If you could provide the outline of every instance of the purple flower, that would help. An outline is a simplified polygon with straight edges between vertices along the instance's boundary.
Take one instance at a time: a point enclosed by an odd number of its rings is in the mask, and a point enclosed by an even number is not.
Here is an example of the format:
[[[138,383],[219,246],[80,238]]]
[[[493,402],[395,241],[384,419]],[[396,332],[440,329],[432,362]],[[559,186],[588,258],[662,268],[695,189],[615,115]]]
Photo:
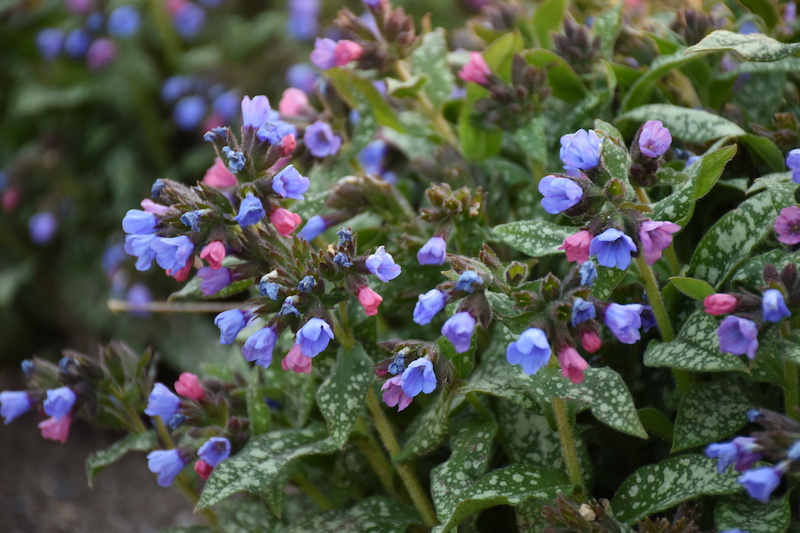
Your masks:
[[[465,270],[459,277],[456,283],[455,288],[456,291],[462,291],[472,294],[475,290],[475,288],[483,285],[483,280],[476,272],[469,270]]]
[[[362,0],[364,4],[370,7],[376,7],[381,4],[381,0]]]
[[[428,240],[424,246],[418,251],[417,256],[418,263],[421,265],[442,265],[446,260],[446,242],[442,237],[434,236]]]
[[[200,286],[202,293],[207,296],[215,294],[232,283],[233,279],[231,272],[228,268],[224,267],[215,270],[209,267],[203,267],[198,270],[197,275],[202,279]]]
[[[403,391],[406,396],[413,398],[421,392],[428,394],[435,390],[437,383],[437,379],[433,369],[433,365],[431,361],[423,357],[411,362],[403,373],[401,379],[401,386]]]
[[[463,353],[469,350],[471,342],[471,338],[477,321],[465,310],[454,315],[445,322],[441,330],[441,334],[447,337],[454,346],[457,353]]]
[[[383,282],[387,282],[399,276],[401,272],[401,267],[395,263],[393,258],[390,253],[385,252],[385,246],[381,245],[374,254],[369,255],[365,262],[366,267],[371,273],[375,275]]]
[[[177,126],[184,131],[189,131],[198,127],[207,113],[207,107],[204,98],[200,96],[195,95],[191,96],[186,96],[179,99],[176,104],[173,111],[173,118]]]
[[[326,321],[318,318],[312,318],[296,333],[296,344],[300,345],[302,354],[308,357],[314,357],[326,349],[329,343],[334,337],[333,331]]]
[[[177,413],[180,405],[180,398],[172,392],[164,385],[160,383],[155,383],[153,388],[148,398],[148,405],[144,412],[150,416],[159,416],[166,421],[173,415]]]
[[[590,255],[596,255],[598,263],[603,266],[610,268],[616,267],[621,270],[626,270],[631,262],[631,253],[636,251],[636,246],[631,238],[616,228],[609,228],[599,235],[592,239],[589,249]]]
[[[221,313],[216,316],[213,323],[220,329],[220,344],[231,344],[235,341],[236,337],[241,330],[245,328],[249,320],[249,314],[239,309],[233,309]]]
[[[800,183],[800,148],[794,149],[789,152],[786,159],[786,164],[789,169],[792,170],[792,178],[795,183]]]
[[[75,60],[84,57],[91,42],[91,35],[80,27],[69,32],[66,37],[63,44],[64,52]]]
[[[382,140],[375,140],[366,145],[361,151],[358,156],[358,160],[364,172],[371,175],[381,176],[384,171],[383,161],[388,150],[388,146],[386,142]]]
[[[522,333],[517,341],[510,343],[507,349],[506,354],[507,361],[511,364],[520,364],[524,373],[528,375],[534,374],[541,368],[547,364],[551,356],[551,349],[546,336],[543,330],[534,327],[526,330]]]
[[[591,303],[586,301],[579,297],[576,297],[572,305],[571,324],[574,327],[583,322],[592,319],[596,318],[596,311],[595,306]]]
[[[658,221],[646,220],[642,222],[639,231],[639,237],[642,243],[644,258],[647,264],[652,265],[661,258],[662,252],[665,249],[672,243],[672,234],[678,231],[682,228],[677,224],[670,222],[664,222]]]
[[[150,313],[147,309],[147,305],[153,300],[152,295],[148,287],[141,283],[134,283],[128,290],[126,294],[126,300],[130,306],[131,312],[130,314],[137,317],[141,317],[149,315]]]
[[[311,241],[325,231],[329,227],[329,223],[321,215],[315,215],[309,218],[304,226],[297,234],[297,236],[306,240]]]
[[[272,145],[281,145],[284,138],[289,135],[296,137],[297,133],[296,127],[294,125],[284,121],[277,120],[275,121],[267,121],[259,128],[256,134],[257,137],[260,142],[267,142]]]
[[[269,367],[272,360],[274,347],[277,340],[277,335],[273,329],[269,327],[264,327],[249,337],[242,347],[242,353],[245,360],[249,362],[253,362],[265,368]]]
[[[762,306],[763,320],[769,322],[780,322],[785,317],[787,318],[791,316],[791,312],[788,309],[785,303],[783,294],[778,289],[769,289],[763,293]]]
[[[56,420],[59,420],[70,412],[76,400],[76,394],[68,387],[60,387],[62,388],[47,390],[47,397],[43,403],[44,412]]]
[[[214,98],[212,106],[215,112],[219,114],[226,122],[232,121],[234,119],[240,108],[240,104],[239,93],[234,90],[228,90],[218,95]],[[226,135],[226,131],[222,128],[221,132],[222,136]]]
[[[189,76],[172,76],[165,81],[161,89],[161,97],[164,102],[169,103],[173,102],[190,92],[194,83],[194,79]]]
[[[720,349],[723,353],[730,353],[736,355],[747,355],[750,360],[754,359],[759,344],[757,339],[758,331],[758,326],[752,320],[746,319],[731,315],[725,318],[717,329],[717,334],[719,339]]]
[[[180,36],[185,40],[191,40],[199,33],[203,26],[205,21],[205,12],[202,8],[191,2],[187,2],[180,7],[173,15],[173,25]]]
[[[767,504],[770,495],[780,483],[782,475],[781,471],[774,467],[767,466],[747,471],[736,480],[744,486],[747,493],[753,498]]]
[[[202,460],[210,466],[215,467],[230,456],[231,449],[231,445],[228,439],[223,437],[212,437],[200,447],[197,453],[201,460]]]
[[[156,261],[159,266],[165,270],[169,270],[177,272],[184,267],[194,251],[194,246],[190,239],[184,235],[171,238],[157,238],[152,241],[151,247],[156,253]]]
[[[334,51],[336,47],[336,41],[326,38],[316,38],[315,43],[314,50],[311,52],[310,57],[311,62],[319,68],[325,70],[332,68],[336,65],[335,55]]]
[[[313,67],[306,63],[301,63],[290,66],[286,73],[286,82],[289,87],[299,88],[306,93],[313,93],[315,80],[317,76],[317,73]]]
[[[551,214],[558,214],[578,204],[583,196],[583,189],[571,179],[549,175],[541,179],[538,186],[538,190],[544,197],[542,200],[542,205],[547,212]]]
[[[268,98],[263,95],[258,95],[251,100],[249,96],[244,96],[241,102],[241,107],[243,122],[243,128],[247,129],[256,130],[260,128],[269,118],[271,109]]]
[[[445,306],[448,298],[445,293],[437,289],[432,289],[426,293],[419,295],[418,300],[413,312],[413,321],[420,325],[425,325],[430,323],[435,315],[439,313]]]
[[[124,5],[115,9],[108,17],[107,26],[108,32],[115,37],[124,38],[130,37],[136,33],[140,24],[140,15],[138,9],[131,5]]]
[[[321,121],[317,121],[306,128],[304,135],[304,141],[309,150],[314,157],[321,158],[334,155],[338,152],[342,142],[342,138],[334,134],[332,128],[326,123]]]
[[[396,375],[385,382],[381,388],[383,392],[382,398],[385,404],[390,407],[398,406],[398,411],[402,411],[409,406],[413,399],[405,394],[402,388],[402,375]]]
[[[51,241],[54,237],[58,227],[58,218],[51,212],[45,211],[37,213],[30,217],[28,224],[29,232],[31,240],[34,244],[41,246],[45,245]]]
[[[647,121],[643,126],[638,141],[640,152],[648,157],[655,158],[659,157],[665,153],[670,147],[672,140],[671,134],[661,121],[657,120]]]
[[[8,424],[12,421],[31,409],[32,405],[31,399],[26,391],[4,391],[0,393],[0,414],[4,419],[4,424]]]
[[[156,257],[156,251],[151,248],[151,245],[158,237],[152,234],[144,235],[135,234],[126,236],[124,247],[125,252],[137,258],[135,268],[140,271],[147,271],[151,266],[152,262]]]
[[[795,245],[800,243],[800,207],[796,206],[782,208],[779,215],[776,219],[774,227],[778,235],[779,242],[789,245]]]
[[[247,194],[240,204],[239,212],[235,219],[242,227],[247,227],[256,224],[266,216],[266,212],[260,199],[252,194]]]
[[[309,189],[310,181],[308,178],[303,176],[290,164],[273,177],[272,186],[274,192],[283,197],[299,200],[304,200],[304,193]]]
[[[319,31],[319,26],[318,19],[320,7],[319,0],[289,0],[289,19],[287,25],[287,33],[295,39],[306,41],[314,37]]]
[[[53,59],[59,55],[64,41],[64,33],[62,30],[54,28],[47,28],[42,30],[37,34],[36,41],[39,52],[44,59]]]
[[[631,304],[623,305],[612,303],[605,309],[605,323],[621,343],[628,344],[634,344],[641,338],[639,330],[642,324],[640,313],[643,309],[642,304]]]
[[[594,130],[588,130],[580,129],[576,133],[563,135],[560,140],[561,145],[560,154],[560,158],[564,164],[564,168],[568,170],[573,169],[589,170],[597,166],[600,160],[600,147],[601,141]]]
[[[158,223],[158,218],[153,214],[141,210],[131,209],[126,214],[122,221],[122,227],[126,234],[148,234],[155,233],[155,227]]]
[[[751,468],[756,462],[762,458],[762,454],[758,453],[759,446],[755,445],[756,439],[748,437],[736,437],[733,441],[721,443],[714,443],[709,445],[705,451],[705,455],[710,458],[718,459],[717,470],[721,475],[730,465],[734,465],[735,471],[742,472]]]
[[[158,450],[151,452],[147,455],[148,463],[148,467],[151,472],[158,475],[158,486],[167,487],[171,486],[175,478],[181,472],[188,462],[176,448],[169,450]]]
[[[113,40],[105,38],[98,38],[89,47],[86,54],[86,61],[89,69],[95,71],[106,67],[113,61],[116,56],[117,51],[117,47]]]

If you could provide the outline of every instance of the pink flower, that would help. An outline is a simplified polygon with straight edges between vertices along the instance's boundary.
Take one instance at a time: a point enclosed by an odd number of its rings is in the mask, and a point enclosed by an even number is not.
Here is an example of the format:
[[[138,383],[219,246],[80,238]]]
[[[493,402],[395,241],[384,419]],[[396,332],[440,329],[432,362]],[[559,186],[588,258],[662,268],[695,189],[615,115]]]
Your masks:
[[[282,138],[281,143],[281,151],[280,153],[281,157],[286,157],[291,155],[294,151],[296,147],[297,143],[294,135],[288,134]]]
[[[39,423],[38,426],[41,430],[42,437],[46,439],[57,441],[65,443],[68,437],[70,426],[72,422],[72,415],[67,414],[57,420],[53,416]]]
[[[152,214],[159,215],[165,214],[170,208],[154,202],[148,198],[144,198],[140,203],[140,204],[144,211]]]
[[[193,257],[190,256],[187,261],[184,267],[183,267],[175,273],[170,269],[165,270],[166,275],[173,277],[176,281],[181,282],[186,280],[192,268],[193,264]]]
[[[3,192],[2,199],[0,202],[4,211],[9,212],[13,211],[19,204],[21,197],[21,193],[19,188],[13,185]]]
[[[270,221],[275,227],[279,234],[285,237],[289,237],[295,230],[302,221],[300,216],[283,208],[276,208],[270,215]]]
[[[581,230],[575,234],[565,238],[562,244],[558,249],[565,250],[568,262],[576,262],[581,265],[588,260],[590,244],[592,240],[592,236],[587,230]]]
[[[364,308],[365,312],[368,316],[373,316],[378,313],[378,308],[383,299],[379,294],[367,286],[364,286],[359,289],[357,296],[360,303]]]
[[[662,251],[672,243],[672,234],[682,229],[677,223],[647,220],[641,224],[639,231],[639,237],[642,243],[645,262],[650,265],[654,264],[662,255]]]
[[[234,175],[228,170],[224,162],[219,158],[215,158],[214,164],[207,170],[203,179],[203,183],[209,186],[217,188],[224,188],[236,185],[238,181]]]
[[[225,247],[221,241],[213,241],[204,247],[200,254],[200,258],[206,260],[212,270],[220,269],[222,261],[226,255]]]
[[[178,394],[195,401],[201,401],[205,396],[203,388],[197,376],[188,372],[184,372],[179,376],[179,380],[174,383],[175,390]]]
[[[214,468],[200,459],[195,462],[193,467],[195,471],[198,475],[203,481],[207,480],[211,474]]]
[[[279,103],[279,110],[280,114],[289,117],[295,117],[304,115],[310,108],[310,104],[306,93],[300,89],[292,87],[285,90]]]
[[[380,389],[385,392],[383,392],[382,398],[385,404],[390,407],[398,406],[398,412],[404,410],[412,402],[413,398],[405,394],[401,386],[402,374],[399,374],[387,380]]]
[[[346,66],[349,62],[358,60],[363,55],[363,48],[358,43],[344,39],[337,42],[334,49],[334,58],[336,66]]]
[[[737,303],[736,297],[732,295],[723,293],[717,293],[707,296],[704,301],[705,312],[714,316],[718,316],[732,312],[735,310]]]
[[[567,346],[559,352],[558,357],[561,367],[561,372],[563,376],[568,378],[572,383],[577,384],[581,383],[584,379],[584,371],[588,366],[588,364],[573,347]]]
[[[796,206],[782,208],[779,215],[776,219],[774,227],[778,235],[778,239],[782,244],[793,245],[800,243],[800,207]]]
[[[488,78],[491,74],[491,70],[482,55],[477,52],[470,52],[470,59],[458,73],[460,78],[467,82],[473,82],[484,86],[488,84]]]
[[[580,336],[582,346],[588,353],[593,354],[599,350],[602,346],[602,342],[599,336],[596,332],[592,331],[584,331]]]
[[[281,362],[281,366],[284,371],[292,370],[297,373],[303,373],[310,374],[312,370],[313,358],[303,355],[300,345],[294,344],[288,353]]]

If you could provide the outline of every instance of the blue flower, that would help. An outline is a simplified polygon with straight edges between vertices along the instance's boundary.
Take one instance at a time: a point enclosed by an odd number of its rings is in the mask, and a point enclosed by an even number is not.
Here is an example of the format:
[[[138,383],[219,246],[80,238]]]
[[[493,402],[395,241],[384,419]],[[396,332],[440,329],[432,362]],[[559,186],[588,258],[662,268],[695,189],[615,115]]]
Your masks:
[[[195,232],[200,232],[199,222],[202,215],[202,211],[190,211],[182,214],[180,218],[180,222],[186,226],[191,228]]]
[[[228,146],[223,146],[222,151],[228,160],[227,168],[231,173],[236,174],[242,170],[243,170],[246,164],[246,159],[243,152],[233,150]]]
[[[300,313],[298,309],[294,306],[295,298],[292,296],[288,296],[283,302],[280,310],[277,315],[282,316],[290,314],[293,314],[299,317]]]
[[[800,440],[793,443],[787,450],[787,457],[792,460],[796,461],[800,460]]]
[[[155,383],[153,388],[148,398],[148,405],[144,412],[150,416],[160,416],[163,420],[167,420],[178,411],[180,404],[180,398],[172,392],[164,385],[160,383]]]
[[[534,374],[541,368],[547,364],[551,356],[551,348],[544,331],[536,327],[525,330],[521,335],[518,340],[509,344],[506,353],[507,361],[511,364],[520,364],[524,373],[530,375]]]
[[[405,352],[408,350],[402,350],[388,366],[387,371],[394,375],[401,374],[405,369]]]
[[[595,306],[591,303],[586,301],[579,297],[576,297],[573,303],[571,318],[571,324],[574,328],[579,324],[587,320],[594,319],[596,316],[596,311]]]
[[[320,215],[314,215],[308,219],[304,226],[297,234],[297,236],[306,240],[307,241],[311,241],[325,231],[329,225],[327,221]]]
[[[339,150],[343,141],[339,136],[334,134],[331,126],[321,121],[317,121],[305,129],[304,140],[306,145],[313,156],[319,158],[335,155]]]
[[[371,254],[365,261],[366,268],[373,274],[377,276],[382,282],[387,282],[398,277],[401,273],[401,267],[395,263],[393,257],[389,254],[385,252],[385,246],[381,245],[374,254]]]
[[[456,283],[455,288],[456,291],[463,291],[471,294],[475,291],[475,287],[483,285],[483,280],[478,274],[471,270],[467,270],[460,275]]]
[[[140,22],[140,15],[138,9],[131,5],[124,5],[115,9],[109,16],[107,22],[107,28],[109,33],[115,37],[126,38],[135,34],[138,30]]]
[[[384,170],[383,161],[388,149],[387,143],[382,140],[375,140],[366,145],[358,155],[358,160],[365,174],[381,176]]]
[[[147,455],[148,463],[148,467],[151,472],[158,475],[158,486],[167,487],[171,486],[175,478],[181,472],[188,462],[176,448],[169,450],[157,450],[152,452]]]
[[[158,223],[158,219],[154,214],[141,210],[131,209],[126,214],[122,221],[122,227],[126,234],[150,234],[155,232],[155,227]]]
[[[292,165],[288,165],[273,177],[272,186],[274,192],[283,197],[299,200],[304,200],[304,193],[309,189],[310,181],[307,177],[302,176]]]
[[[200,96],[194,95],[180,98],[175,105],[173,112],[173,118],[177,126],[184,131],[192,130],[199,126],[206,114],[207,110],[205,100]]]
[[[284,121],[276,120],[278,121],[267,121],[257,131],[256,136],[260,142],[267,142],[271,145],[281,145],[284,138],[288,135],[297,136],[297,131],[294,125]]]
[[[551,214],[557,214],[569,209],[579,203],[583,196],[583,189],[571,179],[549,175],[541,179],[538,185],[538,190],[544,197],[542,200],[542,205],[547,212]]]
[[[794,183],[800,183],[800,148],[794,149],[789,152],[786,159],[786,164],[789,169],[792,170],[792,178]]]
[[[744,486],[747,493],[753,498],[764,503],[769,502],[769,496],[780,483],[782,474],[779,470],[773,467],[766,466],[757,469],[749,470],[739,477],[737,481]]]
[[[194,251],[194,246],[190,239],[184,235],[171,238],[157,238],[153,240],[150,246],[156,253],[156,261],[159,266],[165,270],[169,270],[176,272],[184,267]]]
[[[720,346],[720,350],[724,353],[730,353],[736,355],[746,355],[751,361],[755,357],[759,344],[757,337],[758,333],[758,326],[752,320],[746,319],[731,315],[725,318],[717,329],[717,333]]]
[[[215,127],[205,133],[203,137],[204,141],[209,142],[214,142],[218,139],[222,140],[223,142],[227,142],[227,128],[223,127]]]
[[[437,383],[437,379],[431,361],[423,357],[416,360],[409,364],[402,375],[401,382],[401,386],[404,393],[410,397],[414,397],[421,392],[428,394],[435,390]]]
[[[317,38],[315,41],[314,50],[311,52],[310,57],[311,62],[322,70],[326,70],[332,68],[336,65],[335,55],[336,41],[328,38]]]
[[[448,297],[445,293],[437,289],[433,289],[424,294],[420,294],[417,303],[413,312],[413,321],[420,325],[426,325],[430,323],[435,315],[437,314],[445,307]]]
[[[260,366],[267,368],[270,364],[272,360],[274,347],[277,340],[277,336],[274,330],[269,327],[264,327],[249,337],[242,347],[242,353],[245,360],[249,362],[255,362]]]
[[[268,296],[272,301],[277,301],[279,292],[281,287],[278,283],[273,282],[262,279],[259,283],[259,293],[263,296]]]
[[[187,418],[184,414],[176,413],[169,418],[167,425],[170,429],[174,431],[186,422]]]
[[[592,239],[590,246],[590,255],[596,255],[599,264],[608,268],[617,268],[621,270],[626,270],[631,262],[631,253],[636,251],[636,246],[631,238],[616,228],[609,228],[599,235]]]
[[[442,265],[446,260],[446,242],[442,237],[434,236],[428,240],[424,246],[418,251],[417,256],[418,263],[421,265]]]
[[[198,451],[198,456],[211,467],[215,467],[230,456],[231,448],[231,444],[227,438],[219,437],[212,437],[207,442],[202,445]]]
[[[783,294],[778,289],[769,289],[763,293],[762,308],[763,320],[769,322],[780,322],[785,317],[790,317],[791,313],[788,309],[785,303]]]
[[[64,33],[62,30],[54,28],[47,28],[42,30],[37,34],[36,41],[39,52],[44,59],[53,59],[58,56],[61,50],[64,39]]]
[[[588,130],[580,129],[576,133],[563,135],[560,140],[561,145],[560,154],[560,158],[564,164],[564,168],[568,170],[573,169],[589,170],[597,166],[600,160],[600,147],[601,141],[594,130]]]
[[[220,329],[220,344],[232,344],[235,340],[239,332],[246,327],[249,319],[245,312],[239,309],[233,309],[221,313],[216,316],[213,323]]]
[[[598,277],[598,273],[593,261],[590,260],[583,263],[580,267],[579,273],[581,279],[580,283],[584,286],[592,286],[594,282]]]
[[[705,455],[710,458],[718,459],[717,470],[721,475],[730,465],[734,465],[735,470],[739,472],[743,472],[753,466],[756,462],[762,458],[762,454],[758,453],[759,448],[757,447],[755,438],[745,437],[737,437],[733,441],[721,443],[714,443],[709,445],[705,450]]]
[[[318,318],[312,318],[296,333],[296,344],[300,345],[302,353],[308,357],[314,357],[326,349],[329,343],[334,337],[333,331],[326,321]]]
[[[239,212],[235,218],[236,221],[243,227],[247,227],[256,224],[263,219],[266,215],[263,205],[260,199],[252,194],[247,194],[240,204]]]
[[[334,262],[338,265],[343,268],[350,268],[353,264],[349,259],[347,255],[343,252],[338,252],[334,257]]]
[[[207,296],[216,294],[221,290],[228,286],[232,283],[233,279],[230,269],[223,267],[215,270],[209,267],[202,267],[198,270],[197,274],[201,281],[200,287],[203,294]]]
[[[215,96],[212,105],[214,110],[226,123],[234,120],[239,110],[239,94],[234,90],[228,90]],[[217,134],[221,132],[225,132],[220,135],[223,139],[227,140],[227,132],[225,127],[218,127],[211,130]]]
[[[0,416],[2,416],[6,425],[32,408],[31,398],[26,391],[4,391],[0,393]]]
[[[641,318],[640,314],[643,307],[641,304],[631,304],[623,305],[612,303],[605,309],[605,323],[620,342],[627,344],[634,344],[641,338],[639,330],[641,326]]]
[[[293,65],[287,69],[285,77],[287,86],[301,89],[306,93],[313,93],[316,79],[318,76],[317,72],[309,63],[299,63]]]
[[[152,262],[156,257],[156,251],[151,248],[151,244],[158,238],[156,235],[150,234],[143,235],[137,234],[126,236],[124,247],[124,251],[130,255],[137,257],[135,268],[140,271],[147,271],[151,266]]]
[[[191,40],[198,34],[204,25],[205,19],[205,12],[202,8],[191,2],[187,2],[180,7],[173,15],[173,25],[180,36],[185,40]]]
[[[316,36],[319,31],[319,26],[318,19],[320,6],[318,0],[289,0],[289,18],[287,22],[287,33],[295,39],[306,41],[311,39]]]
[[[68,387],[60,387],[62,388],[47,390],[47,397],[43,403],[44,412],[57,420],[68,414],[72,409],[76,400],[76,394]]]
[[[303,292],[310,292],[316,286],[316,282],[314,277],[310,275],[306,275],[298,284],[298,289]]]
[[[80,27],[69,32],[66,37],[63,44],[64,51],[66,54],[74,59],[79,59],[84,56],[91,42],[91,35]]]
[[[471,342],[471,338],[476,324],[476,321],[469,312],[463,311],[454,315],[445,322],[440,333],[447,337],[454,346],[457,353],[463,353],[469,350]]]
[[[37,245],[44,245],[50,242],[56,233],[58,226],[58,219],[52,212],[44,211],[35,214],[30,217],[28,224],[29,231],[32,242]]]
[[[171,76],[163,84],[161,90],[161,98],[166,103],[171,103],[190,92],[194,83],[194,79],[189,76]]]

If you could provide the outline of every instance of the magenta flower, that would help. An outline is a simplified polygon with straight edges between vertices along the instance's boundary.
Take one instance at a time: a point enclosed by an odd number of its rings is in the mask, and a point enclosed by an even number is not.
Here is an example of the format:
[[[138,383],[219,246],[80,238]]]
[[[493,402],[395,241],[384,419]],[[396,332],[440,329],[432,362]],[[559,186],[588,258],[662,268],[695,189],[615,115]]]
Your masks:
[[[723,293],[718,293],[707,296],[704,300],[704,304],[705,312],[713,316],[718,316],[730,313],[735,310],[737,303],[736,297],[732,295]]]
[[[800,207],[796,206],[791,206],[781,209],[780,213],[775,222],[774,228],[778,235],[778,239],[781,243],[789,245],[795,245],[800,243]]]
[[[413,399],[404,392],[401,384],[402,380],[402,375],[396,375],[385,382],[381,388],[383,392],[382,398],[385,404],[390,407],[398,406],[398,412],[403,410],[409,406]]]
[[[580,384],[584,379],[584,371],[588,368],[588,364],[573,347],[567,346],[559,352],[558,357],[561,368],[561,374],[575,384]]]
[[[671,134],[661,121],[656,120],[652,120],[647,122],[643,125],[638,142],[641,153],[648,157],[655,158],[659,157],[665,153],[670,147],[672,140]]]
[[[641,225],[639,231],[639,237],[642,243],[644,257],[647,264],[651,265],[661,258],[662,252],[665,249],[672,243],[672,234],[682,229],[677,223],[646,220]]]
[[[589,260],[589,256],[590,244],[592,240],[592,234],[585,230],[581,230],[575,234],[565,238],[562,244],[558,249],[565,251],[568,262],[576,262],[582,264]]]
[[[491,74],[491,70],[482,55],[477,52],[470,52],[470,59],[458,73],[459,77],[466,82],[473,82],[484,86],[488,84],[488,78]]]

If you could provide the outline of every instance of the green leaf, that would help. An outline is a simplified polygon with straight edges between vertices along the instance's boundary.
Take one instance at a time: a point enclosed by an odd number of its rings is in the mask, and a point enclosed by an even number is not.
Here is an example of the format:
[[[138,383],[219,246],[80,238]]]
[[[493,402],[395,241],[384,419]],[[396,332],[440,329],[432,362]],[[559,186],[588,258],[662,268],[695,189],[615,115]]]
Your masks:
[[[419,416],[408,432],[410,436],[397,456],[391,459],[395,462],[402,462],[431,451],[437,447],[448,433],[450,428],[448,417],[449,411],[454,395],[454,389],[450,386],[443,387],[436,400],[423,414]]]
[[[745,62],[738,65],[730,70],[716,74],[716,79],[725,80],[736,78],[743,74],[761,73],[782,72],[795,72],[800,70],[800,58],[788,57],[774,62],[764,63]]]
[[[738,287],[747,287],[751,289],[756,289],[764,284],[763,277],[763,269],[766,264],[771,264],[779,271],[789,264],[800,264],[800,251],[791,253],[787,253],[781,249],[776,249],[750,259],[742,264],[731,278],[731,283]]]
[[[712,286],[703,280],[686,277],[670,277],[670,282],[680,291],[691,298],[702,301],[708,296],[716,292]]]
[[[747,133],[737,125],[723,118],[705,111],[692,109],[666,104],[651,104],[638,107],[619,116],[616,120],[632,120],[636,122],[643,123],[649,120],[661,120],[675,138],[690,142],[704,142],[711,141],[728,136],[741,136]]]
[[[507,399],[523,408],[540,414],[543,413],[541,402],[547,399],[543,391],[537,391],[532,388],[532,382],[530,378],[521,374],[521,370],[515,369],[512,375],[505,374],[493,376],[483,376],[473,380],[462,386],[458,392],[462,394],[475,393],[487,394]],[[511,374],[512,369],[508,369],[508,373]]]
[[[327,428],[321,424],[315,424],[303,429],[294,429],[274,431],[255,437],[236,455],[224,461],[217,466],[206,483],[196,508],[201,509],[208,507],[239,491],[245,491],[256,494],[263,490],[279,475],[282,470],[294,461],[300,458],[313,455],[329,454],[335,452],[338,448],[337,444],[327,436]]]
[[[492,42],[486,49],[483,54],[485,60],[492,71],[508,82],[511,80],[511,72],[513,57],[523,49],[523,41],[519,32],[511,32],[505,34]],[[476,84],[467,84],[472,85],[478,86]]]
[[[336,365],[331,373],[319,388],[316,394],[317,405],[328,423],[330,437],[341,447],[346,443],[353,426],[362,408],[367,391],[374,378],[372,370],[372,362],[366,354],[361,344],[357,344],[348,350],[341,348],[337,358]]]
[[[618,144],[620,141],[613,136],[605,135],[601,135],[603,141],[600,147],[600,163],[599,170],[605,175],[605,179],[618,179],[623,183],[628,184],[628,177],[631,164],[630,156],[627,150]]]
[[[730,145],[706,154],[701,157],[686,169],[685,171],[694,185],[693,190],[693,198],[699,199],[705,196],[713,187],[721,175],[726,165],[734,156],[737,152],[737,145]]]
[[[412,67],[412,73],[431,80],[421,88],[438,110],[450,96],[454,82],[454,77],[446,62],[447,54],[447,44],[444,32],[440,27],[434,31],[424,34],[420,46],[411,53]]]
[[[584,83],[579,74],[560,56],[549,50],[543,49],[533,49],[525,52],[526,61],[531,65],[547,70],[547,79],[555,97],[569,103],[576,103],[582,101],[588,94]]]
[[[337,91],[351,108],[357,108],[359,101],[366,99],[371,107],[374,115],[379,124],[386,126],[401,132],[405,132],[405,128],[397,118],[396,114],[370,81],[362,78],[350,71],[337,68],[333,68],[326,71],[326,76],[333,84]]]
[[[89,488],[93,486],[93,482],[98,473],[106,467],[114,463],[123,457],[129,452],[134,451],[151,451],[157,446],[158,440],[155,431],[151,430],[146,432],[137,434],[130,434],[112,445],[108,448],[99,452],[95,452],[88,456],[86,462],[86,471]]]
[[[599,37],[601,42],[600,50],[603,57],[610,60],[613,58],[614,45],[621,29],[622,17],[622,8],[623,4],[621,2],[599,15],[596,19],[593,27],[594,35]]]
[[[789,526],[791,518],[790,502],[787,496],[772,499],[765,504],[758,501],[747,495],[742,494],[723,497],[719,499],[714,512],[716,526],[718,530],[740,529],[749,533],[766,533],[785,532]]]
[[[260,435],[268,432],[270,427],[270,410],[261,393],[261,366],[255,365],[251,371],[246,394],[247,413],[253,435]]]
[[[453,345],[450,340],[443,336],[438,339],[437,346],[439,353],[452,363],[458,377],[462,379],[466,378],[471,373],[474,366],[474,361],[477,339],[477,335],[473,335],[471,339],[470,348],[466,351],[462,353],[457,353]]]
[[[643,426],[649,435],[653,435],[667,442],[672,442],[673,438],[674,425],[666,415],[654,408],[645,408],[638,410],[639,418]]]
[[[686,57],[682,50],[674,54],[658,56],[652,63],[648,72],[640,77],[629,90],[623,99],[621,105],[621,111],[628,111],[643,105],[650,101],[653,88],[658,80],[667,73],[674,69],[692,62],[699,61],[698,57]]]
[[[502,142],[502,132],[498,130],[489,130],[478,127],[472,121],[472,111],[477,100],[488,97],[488,90],[476,84],[469,83],[459,119],[459,135],[463,154],[469,159],[476,162],[482,161],[499,153]]]
[[[736,482],[738,475],[718,474],[716,470],[716,461],[699,455],[683,455],[641,468],[625,480],[617,491],[612,501],[612,507],[617,518],[621,521],[629,524],[646,516],[672,507],[682,502],[700,496],[739,493],[743,487]]]
[[[538,5],[533,17],[533,31],[539,46],[538,47],[544,49],[548,49],[552,48],[552,42],[551,33],[558,33],[561,27],[567,6],[567,0],[545,0]]]
[[[160,531],[159,533],[214,533],[215,530],[209,527],[205,526],[190,526],[188,527],[177,527],[165,529]]]
[[[741,386],[729,379],[693,384],[683,396],[674,427],[672,453],[722,440],[739,429],[747,423],[746,413],[752,406]]]
[[[738,356],[720,352],[718,340],[716,335],[717,321],[702,310],[697,310],[684,323],[676,339],[670,342],[664,343],[653,341],[649,344],[644,355],[644,362],[646,366],[657,367],[667,367],[687,370],[708,372],[739,371],[747,372],[747,367]]]
[[[293,520],[291,524],[280,529],[283,533],[361,533],[366,531],[377,533],[404,533],[410,524],[421,521],[414,510],[390,498],[378,496],[374,496],[363,500],[349,510],[332,510],[319,513],[307,513]]]
[[[532,257],[540,257],[545,255],[565,253],[558,249],[566,238],[577,232],[575,227],[561,226],[542,220],[526,220],[496,226],[493,230],[499,240],[520,251]]]
[[[784,170],[784,157],[780,149],[769,139],[748,133],[740,137],[740,141],[746,145],[751,153],[755,154],[762,160],[767,163],[772,171],[777,172]]]
[[[760,123],[768,123],[783,104],[783,96],[786,86],[787,76],[786,72],[772,72],[770,73],[760,73],[752,74],[736,85],[736,89],[731,96],[730,103],[742,110],[746,121],[756,121]]]
[[[751,12],[759,16],[766,24],[769,30],[771,30],[777,25],[780,20],[778,12],[774,4],[768,0],[740,0],[742,4],[749,8]]]
[[[228,533],[261,533],[274,526],[276,519],[267,506],[254,497],[237,497],[220,503],[214,510],[219,523],[219,530]],[[279,488],[283,492],[284,484]]]
[[[800,49],[800,43],[781,43],[763,34],[758,33],[750,34],[741,34],[723,30],[717,30],[707,36],[695,45],[690,47],[685,51],[685,55],[714,53],[726,51],[734,51],[748,61],[763,62],[771,62],[796,54]]]
[[[527,465],[513,465],[489,473],[472,486],[462,491],[458,496],[459,502],[447,521],[433,529],[433,533],[443,533],[449,531],[466,517],[487,508],[499,505],[516,505],[531,498],[544,499],[554,498],[558,492],[569,492],[571,488],[566,475],[563,471],[552,468],[534,468]]]
[[[545,116],[539,115],[515,131],[512,135],[520,147],[523,153],[535,161],[547,166],[548,159],[547,148],[547,141],[545,129]],[[528,173],[527,179],[532,179]]]
[[[612,292],[625,276],[627,271],[614,268],[610,268],[602,266],[597,266],[598,279],[594,283],[592,287],[592,292],[593,296],[601,300],[607,299],[611,294]]]

